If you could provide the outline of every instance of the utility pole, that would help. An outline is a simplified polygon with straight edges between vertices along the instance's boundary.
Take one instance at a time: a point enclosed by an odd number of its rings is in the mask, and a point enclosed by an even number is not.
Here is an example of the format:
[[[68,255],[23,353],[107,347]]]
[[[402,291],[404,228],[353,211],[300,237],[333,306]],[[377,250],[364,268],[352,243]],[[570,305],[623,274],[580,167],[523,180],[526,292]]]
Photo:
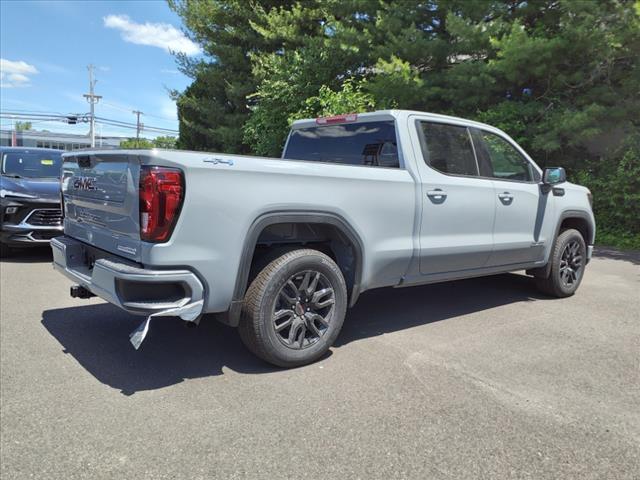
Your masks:
[[[16,121],[14,118],[13,123],[13,127],[11,133],[11,146],[13,147],[17,146],[17,136]]]
[[[139,141],[140,133],[142,129],[143,125],[140,122],[140,116],[143,115],[143,112],[136,110],[135,109],[132,113],[136,115],[137,119],[136,124],[136,148],[140,147],[139,146]]]
[[[83,95],[87,100],[90,105],[90,133],[91,147],[94,148],[95,146],[95,104],[103,97],[94,94],[94,90],[95,84],[98,81],[94,79],[93,71],[95,67],[91,63],[87,68],[89,72],[89,93]]]

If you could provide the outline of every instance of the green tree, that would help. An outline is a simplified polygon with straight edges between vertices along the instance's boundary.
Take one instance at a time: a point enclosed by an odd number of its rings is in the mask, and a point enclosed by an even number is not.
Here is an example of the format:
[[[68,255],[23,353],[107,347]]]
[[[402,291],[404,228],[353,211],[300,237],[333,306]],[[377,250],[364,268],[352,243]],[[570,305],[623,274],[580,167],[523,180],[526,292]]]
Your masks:
[[[178,147],[199,150],[214,150],[241,153],[248,153],[252,150],[243,140],[243,126],[249,115],[248,96],[256,91],[256,82],[252,72],[250,57],[254,52],[274,50],[277,46],[254,28],[254,22],[259,22],[262,8],[271,9],[271,4],[281,4],[277,0],[260,2],[262,7],[257,9],[252,2],[241,0],[219,1],[206,1],[168,0],[169,6],[182,17],[183,22],[194,40],[201,44],[207,57],[206,61],[192,61],[183,55],[178,55],[177,59],[181,71],[193,78],[193,83],[183,92],[173,92],[173,97],[176,101],[180,121]]]
[[[154,144],[151,141],[144,138],[137,139],[135,138],[129,138],[120,142],[120,148],[127,149],[147,149],[154,148]]]
[[[177,140],[175,137],[167,136],[159,136],[152,140],[153,145],[157,148],[170,149],[175,149],[176,147]]]
[[[248,3],[240,0],[169,0],[195,41],[201,43],[206,59],[195,62],[179,57],[181,68],[195,79],[185,92],[176,92],[180,122],[180,147],[278,156],[291,121],[297,118],[387,108],[406,108],[474,118],[502,128],[524,146],[540,166],[563,165],[571,176],[583,179],[595,192],[597,221],[611,231],[615,225],[640,238],[640,221],[632,199],[638,185],[629,179],[629,172],[637,172],[638,152],[635,137],[640,131],[640,2],[629,0],[574,0],[500,1],[438,0],[397,2],[389,0],[319,0]],[[599,191],[615,190],[627,192],[613,204],[598,200]]]
[[[32,128],[32,122],[27,121],[21,122],[23,121],[16,121],[14,125],[15,130],[18,131],[22,131],[31,130]]]
[[[160,136],[151,140],[144,138],[137,139],[135,138],[129,138],[120,142],[120,148],[133,149],[149,149],[153,148],[174,149],[176,148],[177,139],[175,137],[167,136]]]

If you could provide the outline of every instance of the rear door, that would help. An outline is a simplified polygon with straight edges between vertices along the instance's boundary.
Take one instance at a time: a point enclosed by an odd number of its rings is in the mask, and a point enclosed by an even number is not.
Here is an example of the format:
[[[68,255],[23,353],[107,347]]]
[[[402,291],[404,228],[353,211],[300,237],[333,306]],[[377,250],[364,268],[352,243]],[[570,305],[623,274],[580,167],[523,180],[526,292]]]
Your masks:
[[[411,119],[409,124],[422,185],[422,214],[420,234],[420,270],[422,274],[443,274],[481,268],[487,263],[493,247],[493,225],[495,213],[495,194],[492,180],[478,178],[478,167],[469,130],[465,126],[424,120],[417,116]]]
[[[547,228],[542,228],[553,218],[550,211],[551,205],[547,205],[548,196],[541,193],[539,185],[540,175],[538,171],[516,148],[512,143],[502,136],[485,130],[471,129],[480,169],[481,176],[492,179],[496,189],[496,212],[493,236],[494,248],[487,266],[498,266],[536,262],[543,259]]]
[[[65,234],[104,250],[138,261],[140,257],[139,211],[139,162],[136,155],[117,154],[65,155],[62,171],[62,190],[65,213]]]

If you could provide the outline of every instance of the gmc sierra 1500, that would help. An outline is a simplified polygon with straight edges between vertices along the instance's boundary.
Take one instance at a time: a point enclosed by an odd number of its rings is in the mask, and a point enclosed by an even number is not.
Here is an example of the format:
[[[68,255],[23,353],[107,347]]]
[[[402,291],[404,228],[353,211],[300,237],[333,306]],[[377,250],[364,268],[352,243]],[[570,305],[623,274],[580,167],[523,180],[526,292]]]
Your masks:
[[[580,283],[594,243],[595,227],[588,189],[566,182],[563,168],[540,169],[510,137],[498,129],[472,121],[428,113],[392,110],[295,121],[280,159],[180,151],[148,150],[87,151],[65,154],[62,175],[65,236],[53,239],[54,266],[77,284],[71,291],[77,297],[99,296],[128,311],[148,317],[130,338],[137,349],[153,316],[173,315],[197,323],[203,314],[212,313],[238,329],[246,346],[260,358],[285,368],[310,363],[326,353],[338,335],[348,306],[354,305],[361,291],[388,286],[402,287],[526,269],[544,293],[559,297],[573,295]]]

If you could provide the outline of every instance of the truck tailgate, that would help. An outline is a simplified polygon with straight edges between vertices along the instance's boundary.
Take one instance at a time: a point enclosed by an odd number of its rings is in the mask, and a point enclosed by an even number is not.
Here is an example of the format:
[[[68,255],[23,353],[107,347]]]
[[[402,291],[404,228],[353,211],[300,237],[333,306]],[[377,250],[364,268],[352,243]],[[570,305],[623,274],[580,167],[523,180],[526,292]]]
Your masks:
[[[139,196],[139,180],[140,168],[138,156],[119,153],[107,153],[85,154],[79,153],[64,156],[61,185],[64,205],[64,226],[65,234],[104,250],[136,261],[140,261]]]

